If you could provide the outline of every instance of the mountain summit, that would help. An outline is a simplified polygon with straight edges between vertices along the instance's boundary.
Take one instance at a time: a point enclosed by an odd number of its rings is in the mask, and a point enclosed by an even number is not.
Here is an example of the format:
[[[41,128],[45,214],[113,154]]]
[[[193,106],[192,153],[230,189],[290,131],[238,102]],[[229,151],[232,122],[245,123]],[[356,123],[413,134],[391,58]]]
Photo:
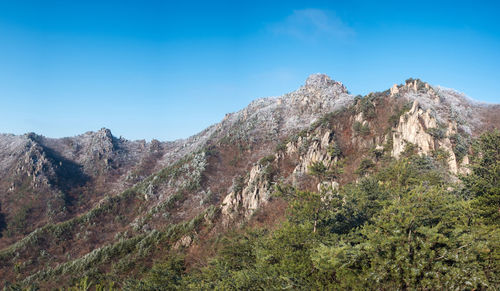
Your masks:
[[[315,73],[317,74],[312,74],[306,79],[305,86],[308,87],[324,88],[334,86],[338,86],[343,87],[345,92],[343,93],[347,93],[347,91],[343,85],[339,82],[333,80],[327,75],[319,73]]]
[[[44,289],[71,285],[75,279],[85,276],[97,278],[103,273],[117,282],[135,276],[139,278],[157,259],[182,252],[188,269],[196,267],[213,255],[214,241],[229,230],[251,225],[271,225],[284,219],[289,200],[277,197],[274,193],[295,190],[318,192],[353,187],[391,162],[413,154],[429,158],[417,162],[439,165],[443,179],[454,184],[460,175],[470,174],[471,153],[470,146],[473,139],[483,132],[500,127],[500,106],[474,103],[456,91],[431,85],[418,79],[410,79],[383,92],[371,93],[365,96],[352,96],[343,84],[323,74],[312,74],[298,90],[277,97],[257,99],[240,111],[228,114],[222,121],[187,139],[165,142],[130,141],[113,136],[109,128],[57,140],[32,133],[20,136],[0,134],[0,276],[5,286],[30,286],[34,284]],[[315,219],[314,229],[321,227]]]

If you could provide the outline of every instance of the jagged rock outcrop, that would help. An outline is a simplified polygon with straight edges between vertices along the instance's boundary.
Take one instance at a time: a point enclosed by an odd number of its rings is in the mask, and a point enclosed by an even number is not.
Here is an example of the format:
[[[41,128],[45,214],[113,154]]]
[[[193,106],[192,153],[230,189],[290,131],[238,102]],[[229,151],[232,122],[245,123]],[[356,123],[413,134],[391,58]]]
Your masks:
[[[424,154],[430,154],[435,148],[434,138],[427,132],[428,128],[437,128],[437,123],[435,119],[431,117],[429,110],[425,111],[419,107],[417,99],[415,100],[412,107],[409,112],[406,113],[401,116],[398,124],[393,134],[393,146],[392,155],[397,158],[399,158],[400,154],[404,151],[407,143],[410,142],[417,146],[420,152]]]
[[[44,186],[49,188],[50,184],[50,181],[57,179],[55,170],[51,162],[47,157],[41,146],[35,142],[30,140],[26,145],[27,149],[25,153],[23,158],[18,162],[16,173],[19,175],[25,175],[31,178],[31,183],[32,187],[36,188]]]
[[[312,74],[306,81],[304,86],[293,92],[276,98],[265,98],[256,100],[243,110],[236,113],[226,115],[224,119],[217,127],[216,134],[230,132],[233,140],[243,139],[250,143],[272,139],[273,140],[287,136],[294,132],[308,127],[325,114],[352,104],[353,98],[342,83],[335,81],[323,74]],[[228,217],[234,217],[236,213],[241,213],[247,218],[259,207],[266,202],[271,191],[269,182],[266,176],[267,166],[256,164],[249,170],[249,177],[244,187],[233,187],[229,194],[223,199],[222,214]],[[335,160],[327,152],[327,148],[332,145],[333,137],[332,132],[326,132],[317,140],[311,141],[307,138],[301,137],[295,142],[290,142],[287,146],[287,154],[299,154],[301,160],[294,171],[298,174],[305,174],[309,165],[318,161],[324,162],[328,165]]]
[[[267,202],[272,191],[270,177],[272,169],[272,165],[270,164],[265,165],[258,163],[251,168],[247,179],[238,179],[234,182],[230,192],[224,199],[222,202],[221,211],[225,218],[226,222],[234,218],[239,214],[241,214],[246,218],[250,217],[259,207]]]
[[[320,74],[313,74],[306,80],[306,84],[297,90],[279,97],[258,99],[249,104],[249,106],[242,110],[235,113],[227,114],[223,121],[217,125],[214,133],[214,137],[224,138],[225,137],[232,141],[237,140],[243,140],[248,143],[252,143],[273,140],[286,136],[298,130],[306,128],[323,115],[327,113],[352,104],[353,98],[342,83],[331,80],[328,76]]]
[[[114,137],[108,128],[58,140],[32,134],[20,136],[0,135],[0,203],[8,224],[16,214],[12,198],[26,194],[26,205],[33,203],[36,216],[27,210],[26,219],[36,230],[22,242],[7,249],[0,265],[0,277],[16,280],[21,274],[35,280],[53,272],[53,266],[73,265],[78,260],[126,242],[132,251],[141,250],[141,260],[151,259],[152,240],[164,249],[196,248],[198,241],[227,228],[221,226],[237,225],[247,220],[264,205],[268,206],[254,219],[259,222],[276,218],[269,211],[285,210],[286,201],[271,198],[275,189],[286,191],[300,190],[329,192],[373,173],[392,156],[400,157],[407,143],[413,143],[421,154],[444,156],[452,173],[461,172],[468,161],[469,134],[481,131],[484,119],[478,118],[478,108],[487,108],[490,116],[499,112],[497,108],[475,104],[459,93],[411,79],[386,91],[353,98],[343,84],[321,74],[314,74],[297,90],[279,97],[257,99],[240,111],[229,114],[220,122],[189,138],[170,142],[150,141],[131,141]],[[106,270],[127,262],[104,256],[105,260],[92,262],[93,269]],[[0,247],[5,248],[27,234],[18,232],[10,241],[0,238]],[[45,229],[39,228],[48,222],[61,222],[70,218],[71,222]],[[20,261],[28,262],[28,268],[17,273],[13,271]],[[28,181],[29,185],[20,192],[16,181]],[[37,240],[43,233],[44,245],[37,245]],[[42,251],[50,254],[41,258],[37,255]]]
[[[292,141],[288,142],[284,151],[275,153],[272,158],[266,157],[262,159],[269,160],[264,162],[260,161],[252,167],[247,178],[240,180],[236,179],[231,188],[229,194],[223,199],[221,210],[226,222],[233,220],[241,213],[245,218],[249,218],[258,208],[267,203],[273,190],[271,180],[276,161],[289,157],[297,157],[298,162],[292,173],[293,180],[297,177],[301,177],[308,174],[309,168],[313,163],[320,162],[327,168],[331,167],[333,163],[337,161],[337,156],[331,154],[336,145],[334,135],[330,130],[320,131],[313,132],[306,136],[299,136],[296,141]],[[334,188],[338,188],[338,183],[334,181],[320,181],[320,185],[325,183]]]
[[[409,142],[417,146],[419,154],[432,155],[435,150],[440,149],[447,153],[448,157],[447,160],[450,171],[455,174],[458,173],[459,168],[450,137],[457,132],[456,123],[452,121],[448,121],[447,127],[445,130],[442,125],[438,124],[436,120],[432,115],[429,108],[424,111],[419,105],[418,101],[415,100],[411,109],[400,117],[399,123],[393,132],[393,144],[392,155],[398,159],[400,155],[404,150]]]
[[[294,170],[294,174],[304,174],[308,172],[308,168],[315,162],[322,162],[328,169],[332,163],[336,161],[336,157],[333,157],[329,152],[335,144],[334,139],[334,135],[331,131],[326,131],[322,134],[318,134],[314,133],[314,136],[306,137],[299,137],[297,142],[291,142],[287,144],[287,154],[299,154],[299,162]],[[301,153],[302,150],[305,153]]]
[[[86,148],[87,153],[86,154],[88,158],[86,159],[85,164],[85,168],[93,169],[98,172],[101,162],[105,169],[110,168],[115,155],[115,151],[117,147],[113,137],[110,130],[102,127],[102,129],[91,135],[89,143]],[[99,166],[95,167],[97,163]]]

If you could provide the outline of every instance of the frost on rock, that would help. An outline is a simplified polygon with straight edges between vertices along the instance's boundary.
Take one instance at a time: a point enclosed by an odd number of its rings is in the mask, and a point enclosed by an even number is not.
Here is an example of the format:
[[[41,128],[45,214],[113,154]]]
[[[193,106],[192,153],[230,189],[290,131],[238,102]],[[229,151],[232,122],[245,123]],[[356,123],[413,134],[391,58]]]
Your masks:
[[[226,220],[226,222],[238,215],[240,210],[245,218],[250,217],[259,207],[267,202],[271,193],[271,182],[268,178],[268,172],[270,165],[264,165],[257,163],[250,171],[248,179],[241,181],[235,181],[232,186],[228,195],[223,199],[221,212]]]
[[[289,142],[287,145],[287,154],[299,154],[299,162],[294,170],[294,174],[306,174],[310,165],[317,162],[321,162],[328,168],[337,160],[328,153],[328,149],[335,143],[333,139],[334,133],[326,130],[324,133],[320,133],[305,137],[299,137],[296,142]]]
[[[445,151],[448,155],[448,165],[451,172],[455,174],[458,172],[458,167],[456,157],[452,147],[451,141],[449,137],[456,133],[456,124],[450,120],[447,124],[447,128],[442,137],[434,137],[429,133],[432,129],[436,129],[440,126],[434,117],[432,117],[430,113],[430,109],[424,110],[419,106],[419,102],[415,100],[410,111],[402,115],[396,128],[393,132],[393,146],[392,155],[397,158],[399,157],[406,147],[407,143],[411,143],[417,146],[417,148],[420,154],[432,155],[433,151],[440,149]]]
[[[221,137],[230,132],[233,139],[237,138],[251,141],[268,140],[274,140],[278,137],[285,136],[297,130],[306,128],[323,115],[349,105],[353,102],[353,98],[342,83],[331,80],[328,76],[320,74],[313,74],[306,80],[306,84],[295,91],[279,97],[274,97],[258,99],[250,103],[248,107],[240,111],[226,115],[223,121],[216,126],[215,134]]]

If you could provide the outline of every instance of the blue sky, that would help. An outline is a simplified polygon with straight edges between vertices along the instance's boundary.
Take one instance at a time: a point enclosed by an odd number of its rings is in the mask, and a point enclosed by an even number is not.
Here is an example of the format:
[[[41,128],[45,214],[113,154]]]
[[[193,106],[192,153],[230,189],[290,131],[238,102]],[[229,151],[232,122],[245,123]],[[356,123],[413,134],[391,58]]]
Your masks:
[[[131,139],[151,139],[170,140],[189,136],[222,119],[225,113],[238,111],[255,98],[280,95],[298,88],[311,73],[325,73],[344,83],[353,94],[364,94],[385,89],[410,77],[419,78],[430,83],[456,89],[478,100],[500,104],[500,4],[496,1],[202,1],[88,1],[0,1],[0,132],[20,134],[33,131],[50,137],[70,136],[104,127],[110,128],[115,135]]]

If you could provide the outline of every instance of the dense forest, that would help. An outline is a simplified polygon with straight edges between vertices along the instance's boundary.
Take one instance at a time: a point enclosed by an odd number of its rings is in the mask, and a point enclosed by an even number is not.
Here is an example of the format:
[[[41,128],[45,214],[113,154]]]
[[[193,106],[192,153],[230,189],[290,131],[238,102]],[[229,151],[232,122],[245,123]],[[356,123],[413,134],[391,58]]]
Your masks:
[[[139,278],[131,278],[123,282],[114,282],[112,278],[100,277],[92,278],[86,277],[76,280],[71,290],[111,290],[115,288],[129,290],[362,290],[370,289],[383,290],[461,290],[500,289],[500,131],[482,134],[472,145],[470,173],[457,180],[448,174],[446,168],[438,158],[420,155],[409,144],[399,160],[382,156],[382,166],[378,168],[368,167],[360,170],[364,175],[355,182],[336,189],[329,187],[317,192],[299,191],[288,185],[276,185],[275,199],[285,199],[288,205],[286,219],[277,226],[237,228],[218,237],[211,243],[217,254],[205,264],[187,269],[182,252],[173,251],[163,260],[144,272]],[[310,173],[319,176],[329,174],[317,166]]]

